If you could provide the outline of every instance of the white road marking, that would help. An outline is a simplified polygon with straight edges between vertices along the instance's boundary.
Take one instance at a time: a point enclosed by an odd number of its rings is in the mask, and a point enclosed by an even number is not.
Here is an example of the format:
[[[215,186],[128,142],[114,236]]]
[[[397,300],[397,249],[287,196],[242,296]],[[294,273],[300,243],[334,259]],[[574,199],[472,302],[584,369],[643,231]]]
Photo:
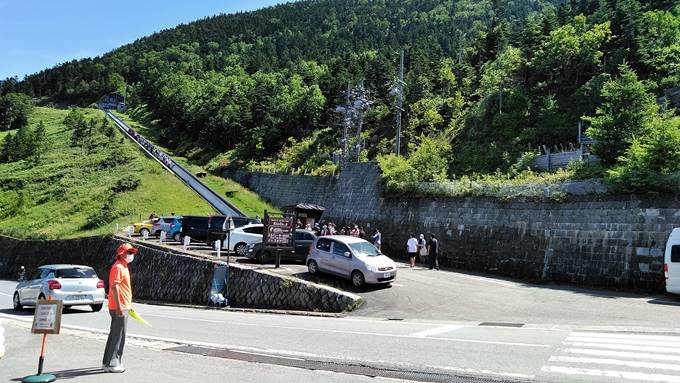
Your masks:
[[[593,364],[611,365],[622,366],[632,368],[637,368],[660,369],[665,370],[680,371],[680,364],[671,364],[647,362],[623,360],[612,359],[594,358],[575,357],[563,356],[551,356],[549,360],[551,362],[570,363]]]
[[[667,346],[670,347],[680,347],[680,336],[676,342],[655,341],[649,340],[626,339],[604,338],[582,337],[578,337],[568,336],[565,341],[570,342],[602,343],[618,344],[641,345]]]
[[[143,315],[146,317],[154,317],[172,319],[191,321],[203,322],[214,323],[227,323],[223,321],[212,320],[183,317],[174,316],[160,315],[148,314]]]
[[[395,283],[391,283],[392,286],[399,287],[404,287],[404,285],[399,284]]]
[[[446,338],[435,337],[419,338],[409,335],[392,334],[357,331],[334,330],[328,329],[318,329],[306,327],[283,326],[277,325],[268,325],[249,323],[230,322],[231,325],[251,326],[283,329],[296,330],[307,332],[310,331],[330,333],[350,334],[383,337],[406,338],[443,341],[469,343],[491,344],[513,346],[527,347],[548,348],[553,346],[544,344],[523,343],[515,342],[492,341],[468,339]]]
[[[680,336],[652,335],[635,334],[619,333],[609,333],[573,332],[568,336],[573,337],[589,337],[598,338],[617,339],[640,340],[668,341],[680,341]]]
[[[612,350],[631,351],[657,352],[664,353],[676,354],[680,354],[680,348],[661,347],[651,346],[629,345],[614,344],[596,343],[572,342],[563,342],[573,347],[584,348],[595,348]]]
[[[9,297],[13,297],[13,295],[2,293],[0,291],[0,295],[6,296]]]
[[[536,375],[531,375],[519,373],[504,372],[500,372],[488,370],[482,369],[484,370],[468,368],[464,368],[445,366],[435,366],[429,365],[425,367],[458,372],[462,373],[477,374],[491,375],[509,377],[524,379],[534,379]]]
[[[680,383],[680,376],[676,376],[657,374],[650,374],[638,372],[604,370],[581,368],[577,368],[558,366],[543,366],[541,371],[549,373],[556,373],[570,375],[581,375],[597,377],[602,377],[642,381],[657,382]]]
[[[433,335],[437,335],[456,330],[463,328],[463,326],[455,325],[448,325],[446,326],[438,327],[410,334],[410,336],[420,338],[424,338]]]
[[[474,276],[458,273],[452,273],[453,276],[472,280],[500,285],[508,287],[517,287],[518,285],[519,284],[515,283],[487,278]]]
[[[566,353],[573,354],[579,354],[601,356],[608,356],[628,358],[645,359],[653,359],[669,361],[680,361],[680,356],[643,353],[626,352],[616,351],[601,350],[583,349],[574,349],[573,348],[562,350]]]

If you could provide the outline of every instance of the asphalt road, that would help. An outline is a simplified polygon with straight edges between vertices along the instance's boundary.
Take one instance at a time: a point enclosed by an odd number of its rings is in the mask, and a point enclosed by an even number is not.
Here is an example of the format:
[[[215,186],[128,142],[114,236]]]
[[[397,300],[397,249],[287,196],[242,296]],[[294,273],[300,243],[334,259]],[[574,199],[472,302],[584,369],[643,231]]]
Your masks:
[[[483,308],[482,295],[465,296],[451,287],[454,297],[433,307],[453,305],[467,311],[479,309],[478,316],[488,323],[482,323],[476,317],[463,320],[464,316],[441,320],[407,318],[403,320],[388,320],[377,317],[358,317],[332,318],[233,312],[136,304],[136,309],[154,326],[150,329],[131,320],[129,333],[153,344],[170,343],[164,349],[193,344],[193,353],[205,354],[209,350],[226,350],[224,359],[232,360],[236,351],[266,359],[263,363],[277,366],[294,361],[301,363],[326,363],[319,367],[309,367],[314,370],[352,369],[359,365],[378,371],[378,376],[388,371],[399,371],[406,377],[418,372],[422,376],[440,376],[444,374],[481,376],[521,381],[572,382],[605,382],[638,381],[680,382],[680,329],[668,325],[677,320],[680,306],[647,304],[658,316],[627,327],[621,327],[629,320],[609,322],[624,311],[618,300],[547,289],[541,291],[534,287],[493,283],[477,277],[404,269],[400,281],[405,287],[394,287],[380,291],[397,294],[418,278],[429,280],[447,277],[457,284],[474,286],[488,294],[495,293],[503,297],[487,302],[492,306],[503,300],[521,308]],[[558,298],[563,294],[582,299],[592,299],[589,306],[558,321],[540,323],[531,320],[511,328],[508,319],[524,308],[541,308],[537,297],[527,303],[514,301],[534,295],[542,299],[552,294]],[[105,333],[109,325],[108,312],[93,313],[85,308],[67,311],[63,318],[63,324]],[[31,320],[32,310],[16,313],[10,309],[14,282],[1,281],[0,287],[0,318]],[[589,310],[601,313],[600,321],[581,325],[579,315]],[[638,298],[622,298],[630,310],[645,304]],[[610,305],[616,314],[603,314]],[[365,313],[379,309],[368,306]],[[531,319],[531,312],[522,317]]]
[[[367,286],[357,289],[349,281],[329,275],[312,275],[307,272],[307,268],[302,262],[284,262],[278,270],[272,264],[260,265],[250,259],[231,256],[231,261],[246,267],[265,269],[286,275],[291,275],[307,280],[328,285],[361,295],[365,300],[365,304],[350,315],[386,319],[444,320],[506,323],[593,326],[610,326],[670,328],[680,327],[680,296],[640,294],[553,284],[533,284],[511,279],[453,270],[434,271],[423,267],[410,268],[399,262],[397,280],[390,287],[380,286]],[[214,256],[214,251],[203,245],[193,243],[189,250],[208,256]],[[180,249],[179,243],[169,242],[169,246]]]

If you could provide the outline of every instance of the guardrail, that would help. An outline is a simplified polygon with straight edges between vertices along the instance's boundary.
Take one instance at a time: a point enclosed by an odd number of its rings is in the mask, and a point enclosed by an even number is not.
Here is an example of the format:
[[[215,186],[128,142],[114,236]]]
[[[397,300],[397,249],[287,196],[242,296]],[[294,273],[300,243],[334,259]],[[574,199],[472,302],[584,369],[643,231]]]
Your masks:
[[[241,217],[246,217],[246,215],[236,207],[207,186],[194,175],[166,154],[157,148],[151,143],[108,110],[103,109],[105,113],[119,128],[124,134],[134,142],[150,157],[160,163],[163,167],[181,180],[212,206],[221,214],[228,216]]]

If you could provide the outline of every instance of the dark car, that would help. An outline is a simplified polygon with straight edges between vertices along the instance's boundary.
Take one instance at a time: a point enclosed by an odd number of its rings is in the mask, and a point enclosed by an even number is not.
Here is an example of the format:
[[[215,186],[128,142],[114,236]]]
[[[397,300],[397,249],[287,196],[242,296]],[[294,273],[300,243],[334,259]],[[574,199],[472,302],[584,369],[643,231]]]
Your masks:
[[[218,239],[224,243],[227,235],[228,216],[182,216],[181,240],[188,235],[192,241],[207,243],[211,247]],[[231,217],[235,228],[241,227],[253,223],[259,223],[259,219],[255,218],[241,217]]]
[[[317,237],[313,232],[306,230],[295,230],[295,247],[294,251],[286,251],[281,253],[281,260],[293,260],[305,262],[307,256],[311,245]],[[249,258],[254,259],[263,264],[274,260],[275,254],[271,249],[265,249],[265,248],[262,242],[249,245],[246,255]]]

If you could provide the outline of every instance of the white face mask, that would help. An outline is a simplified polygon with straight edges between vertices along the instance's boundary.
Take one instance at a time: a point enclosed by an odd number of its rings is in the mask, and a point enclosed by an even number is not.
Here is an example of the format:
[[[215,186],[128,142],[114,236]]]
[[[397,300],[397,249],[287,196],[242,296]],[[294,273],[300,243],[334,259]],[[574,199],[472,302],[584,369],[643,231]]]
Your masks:
[[[126,257],[126,262],[128,263],[132,263],[134,260],[134,254],[127,254]]]

